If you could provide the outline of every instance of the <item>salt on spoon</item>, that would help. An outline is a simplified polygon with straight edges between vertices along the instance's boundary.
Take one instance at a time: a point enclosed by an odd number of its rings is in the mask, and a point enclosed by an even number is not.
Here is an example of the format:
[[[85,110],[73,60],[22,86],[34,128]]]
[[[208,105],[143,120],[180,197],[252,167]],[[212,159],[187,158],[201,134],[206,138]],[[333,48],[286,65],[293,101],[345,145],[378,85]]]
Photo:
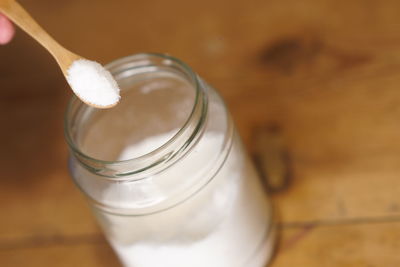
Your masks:
[[[110,72],[106,70],[103,66],[96,62],[84,59],[80,59],[74,61],[68,69],[67,80],[75,94],[81,99],[84,99],[84,102],[96,105],[96,107],[110,107],[115,105],[120,100],[120,90],[117,83],[112,76]]]
[[[96,62],[88,60],[71,52],[59,44],[44,30],[38,24],[29,14],[27,11],[14,0],[0,0],[0,11],[12,20],[16,24],[48,50],[56,60],[73,91],[81,100],[87,104],[97,108],[109,108],[114,106],[120,101],[120,90],[116,82],[110,73],[102,66]]]

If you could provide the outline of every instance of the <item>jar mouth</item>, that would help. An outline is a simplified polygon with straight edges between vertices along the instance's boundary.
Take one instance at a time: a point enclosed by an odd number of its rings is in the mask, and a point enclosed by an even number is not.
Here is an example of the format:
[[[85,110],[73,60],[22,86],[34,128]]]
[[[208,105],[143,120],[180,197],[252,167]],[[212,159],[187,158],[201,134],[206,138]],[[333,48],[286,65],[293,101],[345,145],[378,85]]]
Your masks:
[[[122,177],[134,174],[142,173],[151,169],[160,169],[168,166],[174,162],[178,155],[185,154],[187,151],[199,137],[204,124],[207,110],[207,100],[203,91],[202,82],[187,64],[176,58],[165,54],[151,53],[140,53],[121,58],[113,61],[104,66],[114,76],[126,71],[126,64],[130,69],[151,67],[153,59],[161,62],[167,66],[184,73],[187,80],[194,88],[194,103],[186,120],[176,133],[161,145],[151,151],[139,156],[121,160],[106,160],[93,157],[82,151],[75,140],[71,131],[77,118],[77,114],[84,109],[94,109],[81,102],[74,94],[69,102],[64,117],[64,135],[71,152],[88,170],[102,176],[113,178]]]

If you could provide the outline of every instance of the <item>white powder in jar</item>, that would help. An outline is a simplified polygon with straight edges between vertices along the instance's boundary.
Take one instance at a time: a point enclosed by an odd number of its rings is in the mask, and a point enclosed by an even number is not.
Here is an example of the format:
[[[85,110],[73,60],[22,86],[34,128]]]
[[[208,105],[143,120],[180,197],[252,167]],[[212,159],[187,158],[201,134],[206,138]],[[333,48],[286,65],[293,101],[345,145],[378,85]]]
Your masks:
[[[242,153],[236,139],[234,144],[224,164],[210,182],[188,200],[164,211],[141,216],[122,216],[115,214],[101,214],[101,221],[111,243],[124,265],[129,267],[263,267],[270,255],[273,247],[271,231],[267,230],[271,227],[270,207],[257,175],[251,164]],[[196,172],[203,168],[205,163],[213,162],[213,156],[217,154],[218,148],[223,136],[215,133],[209,133],[204,135],[201,141],[187,157],[175,165],[167,172],[158,174],[158,179],[175,186],[180,183],[195,181],[203,178],[202,175],[196,177]],[[157,184],[150,181],[143,180],[135,183],[111,186],[104,193],[103,202],[125,208],[134,207],[143,199],[151,199],[155,194],[162,196],[163,191]],[[151,137],[131,146],[127,146],[121,154],[120,159],[132,158],[148,151],[145,147],[152,149],[154,144],[161,144],[170,137],[171,133]]]
[[[103,66],[96,62],[84,59],[80,59],[73,62],[68,70],[67,80],[73,91],[78,97],[86,103],[92,104],[100,108],[113,106],[120,100],[120,90],[117,83],[112,76],[110,72],[106,70]]]

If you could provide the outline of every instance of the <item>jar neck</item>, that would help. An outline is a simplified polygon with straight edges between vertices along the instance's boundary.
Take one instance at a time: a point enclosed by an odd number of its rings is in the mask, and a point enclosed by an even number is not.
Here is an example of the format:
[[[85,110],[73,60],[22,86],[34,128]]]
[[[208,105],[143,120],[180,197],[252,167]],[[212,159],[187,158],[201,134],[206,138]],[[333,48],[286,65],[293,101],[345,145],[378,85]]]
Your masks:
[[[118,83],[120,79],[137,75],[147,74],[151,75],[152,71],[159,69],[179,75],[183,79],[190,84],[194,91],[194,99],[190,114],[184,124],[180,126],[176,134],[161,146],[146,154],[138,157],[125,160],[108,161],[93,157],[82,151],[78,140],[82,130],[88,127],[86,123],[87,117],[97,110],[84,104],[75,97],[72,97],[66,112],[64,124],[65,128],[65,136],[72,155],[80,164],[92,173],[105,178],[127,180],[139,180],[158,172],[166,168],[188,152],[193,145],[197,142],[204,128],[207,112],[207,96],[206,87],[198,76],[184,63],[179,60],[169,56],[160,54],[139,54],[126,57],[115,61],[105,66],[112,74]],[[120,84],[122,92],[125,89]]]

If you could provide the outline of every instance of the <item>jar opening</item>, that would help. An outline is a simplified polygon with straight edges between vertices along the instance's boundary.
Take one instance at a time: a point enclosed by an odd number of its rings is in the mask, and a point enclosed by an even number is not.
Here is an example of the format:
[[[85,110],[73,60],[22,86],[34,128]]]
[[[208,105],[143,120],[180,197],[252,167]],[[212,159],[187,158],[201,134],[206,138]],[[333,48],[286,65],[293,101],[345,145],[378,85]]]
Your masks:
[[[75,96],[71,100],[65,115],[65,136],[72,153],[86,168],[101,175],[113,177],[117,177],[140,172],[160,165],[164,165],[186,149],[198,134],[205,117],[205,111],[206,101],[196,74],[184,63],[172,57],[159,54],[139,54],[117,60],[105,66],[111,72],[121,88],[121,101],[115,108],[103,110],[90,107],[81,102]]]

